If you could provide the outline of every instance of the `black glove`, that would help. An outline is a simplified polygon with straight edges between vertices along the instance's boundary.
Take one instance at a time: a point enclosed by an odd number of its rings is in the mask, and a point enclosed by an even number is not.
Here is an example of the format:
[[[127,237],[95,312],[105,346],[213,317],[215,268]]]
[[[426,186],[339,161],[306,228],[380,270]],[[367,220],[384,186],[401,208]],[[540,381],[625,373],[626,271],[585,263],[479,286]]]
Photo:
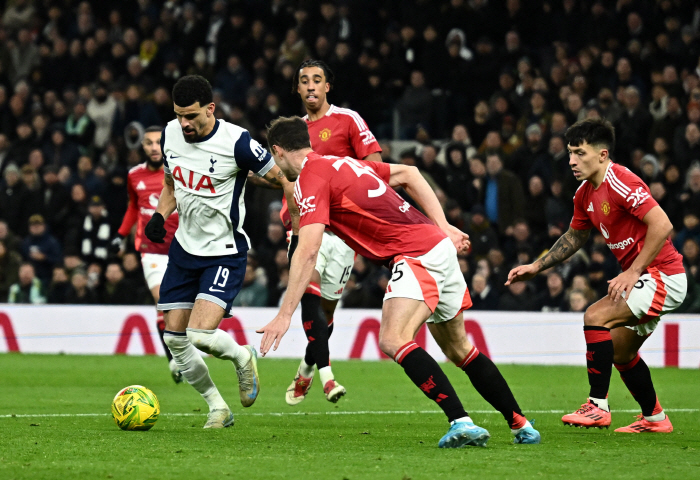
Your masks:
[[[298,242],[298,235],[291,235],[290,242],[287,255],[290,266],[291,268],[291,263],[292,257],[296,248],[297,248]]]
[[[164,227],[165,220],[162,214],[155,212],[152,217],[147,224],[145,228],[145,234],[147,238],[151,241],[155,243],[164,243],[164,237],[166,236],[167,232]]]
[[[117,236],[112,239],[110,243],[109,248],[110,253],[114,254],[118,254],[119,252],[123,250],[123,246],[124,238],[122,235],[118,234]]]

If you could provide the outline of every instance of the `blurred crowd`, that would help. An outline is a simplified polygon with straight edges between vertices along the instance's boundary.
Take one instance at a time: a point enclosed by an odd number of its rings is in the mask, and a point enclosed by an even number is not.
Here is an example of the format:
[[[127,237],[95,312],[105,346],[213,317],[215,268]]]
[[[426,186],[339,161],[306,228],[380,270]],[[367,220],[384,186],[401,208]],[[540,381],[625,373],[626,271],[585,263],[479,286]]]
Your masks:
[[[121,257],[110,254],[109,245],[127,209],[126,172],[145,159],[139,144],[145,128],[173,120],[171,87],[184,74],[200,74],[213,84],[217,116],[246,128],[264,144],[266,125],[277,116],[304,114],[292,83],[296,67],[306,58],[323,59],[336,74],[329,102],[359,111],[381,143],[384,161],[416,165],[436,191],[450,221],[471,236],[472,252],[460,261],[477,309],[580,311],[606,293],[607,281],[620,271],[601,235],[592,235],[588,245],[561,266],[529,282],[503,287],[510,267],[537,259],[568,228],[577,184],[569,169],[564,133],[576,120],[601,116],[615,124],[618,143],[612,159],[640,175],[674,224],[674,244],[684,256],[690,291],[681,311],[700,312],[700,6],[685,0],[239,0],[123,0],[118,2],[63,0],[0,0],[0,302],[93,304],[152,303],[133,244]],[[280,192],[249,185],[246,190],[247,217],[245,227],[254,245],[238,305],[273,306],[278,304],[288,277],[285,232],[279,221]],[[358,257],[341,304],[346,308],[380,307],[389,272]]]

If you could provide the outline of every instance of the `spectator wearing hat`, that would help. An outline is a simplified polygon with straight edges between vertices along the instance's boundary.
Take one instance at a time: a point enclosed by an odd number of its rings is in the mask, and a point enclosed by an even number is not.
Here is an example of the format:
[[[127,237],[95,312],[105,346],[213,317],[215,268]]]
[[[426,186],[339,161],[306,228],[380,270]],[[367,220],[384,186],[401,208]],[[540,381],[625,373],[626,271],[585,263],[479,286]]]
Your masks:
[[[88,205],[88,213],[85,217],[82,225],[80,249],[82,258],[88,263],[94,262],[104,264],[108,257],[110,241],[112,237],[111,229],[107,210],[105,209],[103,200],[98,196],[93,196]]]
[[[57,239],[49,233],[43,216],[39,214],[34,214],[28,219],[29,229],[29,233],[22,242],[20,250],[25,261],[29,262],[33,265],[37,277],[43,282],[48,283],[51,277],[51,272],[54,265],[59,263],[61,259],[61,246]]]
[[[36,277],[33,265],[28,262],[23,262],[19,268],[18,281],[10,287],[8,297],[8,303],[19,304],[42,304],[46,303],[46,299],[43,286],[41,280]]]
[[[534,122],[525,129],[525,143],[520,147],[511,155],[508,168],[518,176],[524,189],[528,187],[528,182],[536,164],[543,162],[547,154],[543,142],[543,132],[541,126]]]

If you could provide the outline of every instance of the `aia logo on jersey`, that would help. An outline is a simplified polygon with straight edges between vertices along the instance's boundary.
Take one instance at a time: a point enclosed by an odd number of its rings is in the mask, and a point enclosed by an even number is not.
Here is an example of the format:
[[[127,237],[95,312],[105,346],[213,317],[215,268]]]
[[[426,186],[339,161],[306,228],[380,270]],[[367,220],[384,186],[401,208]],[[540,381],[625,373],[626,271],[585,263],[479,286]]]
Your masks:
[[[610,211],[610,207],[609,203],[604,201],[601,205],[601,209],[604,215],[609,215]]]
[[[216,194],[215,188],[210,177],[206,175],[201,175],[183,168],[176,166],[172,173],[173,180],[180,182],[183,187],[184,188],[196,191],[207,190],[212,194]]]
[[[332,132],[329,128],[325,128],[324,129],[320,131],[319,136],[320,140],[325,142],[329,140],[331,138]]]

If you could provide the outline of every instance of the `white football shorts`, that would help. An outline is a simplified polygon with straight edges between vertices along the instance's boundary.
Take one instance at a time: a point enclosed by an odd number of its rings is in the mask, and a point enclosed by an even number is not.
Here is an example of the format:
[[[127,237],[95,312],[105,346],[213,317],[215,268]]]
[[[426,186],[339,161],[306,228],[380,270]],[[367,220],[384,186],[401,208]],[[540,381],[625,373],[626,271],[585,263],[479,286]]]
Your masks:
[[[655,268],[649,268],[647,273],[643,274],[630,293],[626,303],[632,312],[639,320],[639,325],[626,327],[635,331],[639,336],[648,336],[655,330],[659,323],[662,315],[672,312],[679,307],[685,298],[687,290],[687,279],[685,273],[667,275]]]
[[[168,262],[168,255],[163,254],[143,253],[141,259],[143,269],[146,282],[150,290],[162,283],[162,280],[166,270]]]
[[[341,298],[345,286],[351,274],[355,258],[355,252],[342,240],[332,233],[324,232],[321,246],[318,253],[317,260],[315,268],[321,277],[321,297],[330,300],[337,300]]]
[[[460,269],[456,249],[449,238],[445,238],[423,256],[415,257],[397,256],[394,260],[391,278],[388,284],[384,298],[385,301],[391,298],[406,298],[424,301],[433,313],[427,322],[439,323],[451,320],[461,312],[471,307],[472,303],[468,288]]]

